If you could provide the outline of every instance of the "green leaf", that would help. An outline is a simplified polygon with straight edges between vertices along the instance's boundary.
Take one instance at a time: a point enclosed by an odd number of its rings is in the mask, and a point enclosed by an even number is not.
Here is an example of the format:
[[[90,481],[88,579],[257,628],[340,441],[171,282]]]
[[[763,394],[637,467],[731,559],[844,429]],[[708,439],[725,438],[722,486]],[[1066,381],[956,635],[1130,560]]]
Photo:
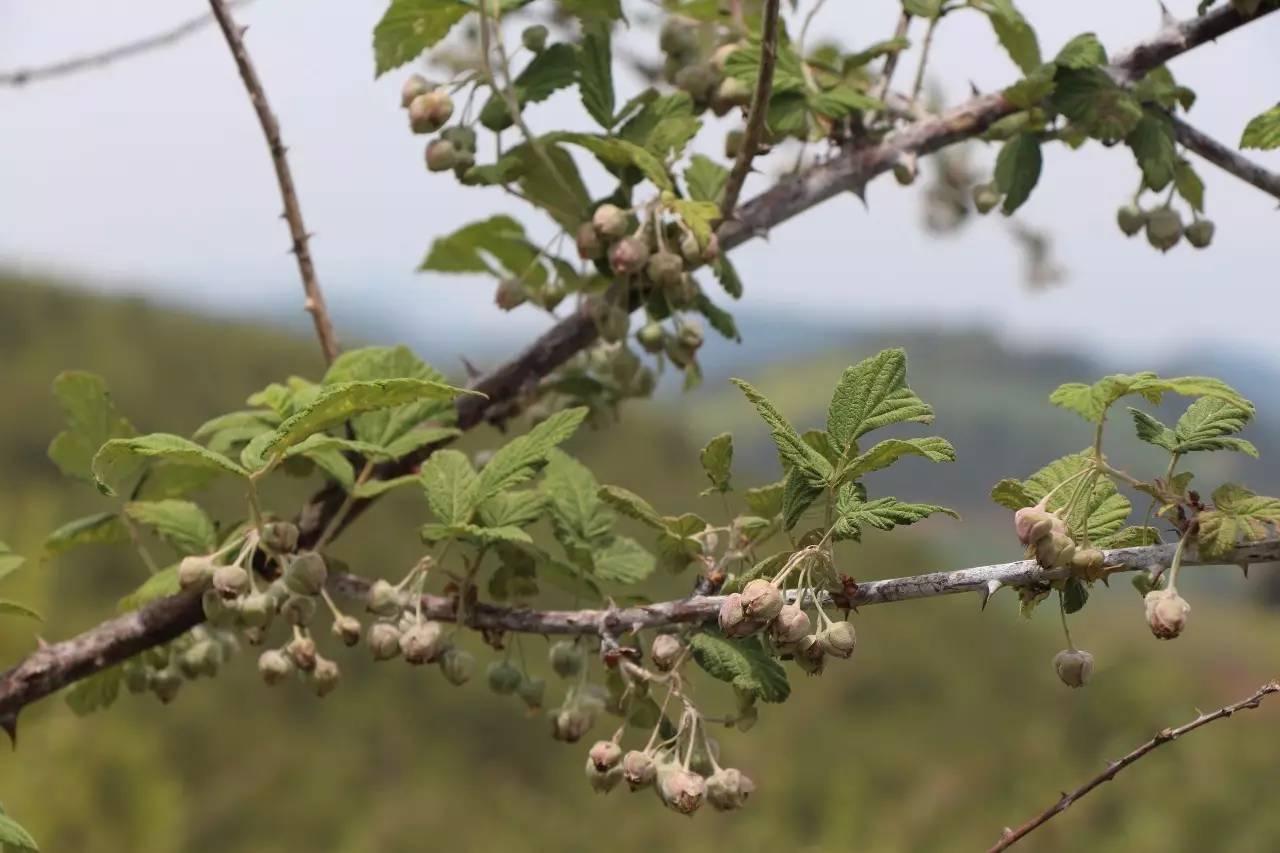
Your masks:
[[[863,434],[893,423],[932,423],[933,410],[906,386],[906,353],[901,349],[887,349],[846,369],[835,391],[830,404],[827,423],[827,433],[843,454]]]
[[[117,605],[117,610],[122,613],[136,610],[150,602],[165,597],[176,594],[180,589],[178,578],[178,565],[175,564],[159,571],[152,575],[132,592],[121,598]]]
[[[1172,126],[1168,116],[1157,110],[1145,109],[1141,119],[1125,139],[1143,173],[1145,187],[1160,192],[1173,178],[1177,159]]]
[[[931,19],[937,17],[940,13],[942,5],[942,0],[902,0],[902,6],[904,11],[909,14],[926,19]]]
[[[694,635],[688,640],[694,661],[712,677],[729,683],[742,692],[749,693],[764,701],[773,703],[785,701],[789,697],[790,689],[785,671],[782,666],[765,652],[757,638],[731,640],[717,634],[702,632]]]
[[[1029,132],[1014,137],[1004,143],[997,157],[994,174],[996,186],[1004,195],[1003,210],[1006,215],[1013,213],[1025,202],[1038,181],[1042,166],[1042,155],[1038,138]]]
[[[1137,436],[1142,441],[1173,452],[1177,442],[1177,437],[1171,429],[1152,416],[1140,410],[1130,407],[1129,411],[1133,419]]]
[[[232,412],[212,418],[201,425],[191,436],[193,440],[206,441],[225,431],[250,429],[256,432],[274,428],[278,425],[280,418],[274,411],[265,409],[257,409]]]
[[[480,519],[485,527],[521,527],[536,521],[545,510],[546,498],[542,493],[531,491],[507,491],[495,495],[481,503],[478,509]]]
[[[92,470],[100,490],[107,494],[113,494],[122,481],[137,472],[143,459],[160,459],[190,467],[228,473],[247,478],[250,472],[226,457],[179,436],[162,433],[153,434],[129,439],[113,439],[102,446],[93,459]]]
[[[116,512],[103,512],[83,517],[64,524],[49,534],[44,543],[44,552],[46,556],[53,556],[77,547],[90,544],[114,544],[129,541],[128,532]]]
[[[1041,56],[1035,31],[1015,6],[1011,0],[972,0],[971,5],[986,13],[998,40],[1008,53],[1011,59],[1025,72],[1029,73],[1041,64]]]
[[[1168,449],[1178,453],[1225,450],[1241,452],[1256,458],[1259,454],[1255,446],[1246,440],[1231,436],[1244,428],[1251,419],[1253,412],[1232,402],[1214,397],[1204,397],[1195,401],[1179,419],[1174,428],[1174,446]]]
[[[583,105],[589,115],[603,128],[611,131],[614,121],[615,98],[612,74],[612,60],[610,38],[610,24],[604,20],[583,25],[583,38],[578,49],[579,73],[579,87]]]
[[[786,529],[792,529],[815,501],[825,493],[825,485],[813,482],[797,469],[792,469],[785,477],[782,498],[782,510],[783,522]]]
[[[76,682],[66,693],[67,704],[79,718],[111,707],[120,693],[121,668],[117,665],[95,673],[87,678]]]
[[[833,468],[828,460],[804,441],[791,425],[761,393],[744,380],[732,379],[733,383],[739,387],[771,429],[771,435],[784,464],[793,467],[811,481],[824,481],[831,475]]]
[[[1146,526],[1129,526],[1120,529],[1114,533],[1098,538],[1094,543],[1098,548],[1112,549],[1145,546],[1159,543],[1160,539],[1157,529]]]
[[[0,812],[0,849],[4,849],[13,853],[19,853],[23,851],[31,851],[31,853],[38,853],[39,849],[37,842],[22,826],[12,819]]]
[[[705,248],[710,239],[713,230],[712,224],[720,219],[719,207],[714,203],[709,201],[694,201],[683,199],[676,199],[671,202],[669,206],[671,210],[675,212],[695,236],[700,248]]]
[[[562,146],[541,143],[542,157],[526,143],[513,149],[508,155],[520,161],[522,170],[518,183],[523,194],[533,203],[544,210],[562,228],[574,233],[579,225],[590,218],[591,197],[572,157]],[[546,160],[555,168],[548,170]]]
[[[1201,557],[1212,559],[1223,557],[1241,541],[1253,541],[1264,538],[1269,534],[1268,526],[1280,525],[1280,498],[1259,496],[1238,484],[1227,483],[1215,490],[1212,497],[1213,508],[1199,513],[1198,547]]]
[[[354,497],[363,499],[374,498],[400,487],[420,483],[419,476],[414,473],[384,480],[379,479],[367,481],[356,486],[353,490]]]
[[[1069,577],[1061,593],[1064,612],[1070,614],[1082,610],[1089,598],[1089,591],[1085,584],[1075,577]]]
[[[735,299],[740,299],[743,294],[743,284],[734,267],[727,258],[721,257],[712,264],[713,271],[725,292]]]
[[[1006,99],[1019,108],[1025,110],[1038,106],[1051,95],[1055,87],[1054,79],[1057,67],[1052,63],[1046,63],[1028,74],[1024,79],[1006,88],[1003,92]]]
[[[579,55],[572,45],[560,43],[549,46],[535,56],[512,82],[512,88],[517,102],[522,109],[531,103],[537,103],[547,99],[558,90],[574,85],[578,80]],[[486,127],[497,130],[510,124],[509,110],[502,96],[495,92],[486,103],[480,114],[480,121]]]
[[[104,379],[94,374],[80,371],[67,371],[58,375],[53,382],[53,392],[65,415],[67,428],[54,438],[48,449],[48,456],[65,475],[93,483],[92,462],[100,447],[111,439],[132,437],[137,434],[135,428],[118,412]]]
[[[1133,374],[1116,374],[1104,377],[1093,384],[1067,383],[1060,386],[1050,395],[1050,403],[1074,412],[1090,422],[1101,423],[1111,405],[1125,396],[1138,394],[1153,404],[1159,404],[1164,393],[1174,393],[1185,396],[1219,398],[1253,413],[1253,404],[1224,382],[1209,377],[1191,376],[1162,378],[1151,372]]]
[[[1115,533],[1122,528],[1132,509],[1130,501],[1118,492],[1110,477],[1100,476],[1095,480],[1091,493],[1078,502],[1076,510],[1065,520],[1072,535],[1079,539],[1087,530],[1090,540],[1100,540]],[[1010,509],[1033,505],[1064,481],[1082,471],[1090,464],[1091,451],[1084,451],[1059,458],[1038,471],[1021,484],[1026,501]],[[1049,501],[1048,510],[1055,511],[1064,508],[1079,484],[1086,479],[1086,475],[1076,479],[1073,483],[1057,490]],[[1001,490],[1001,496],[1009,495],[1008,486]]]
[[[0,580],[15,572],[25,563],[26,559],[25,557],[12,551],[10,547],[4,542],[0,542]]]
[[[624,536],[616,536],[609,544],[592,554],[594,576],[601,580],[622,584],[635,584],[647,578],[653,572],[655,565],[654,557],[642,546],[634,540]]]
[[[747,489],[742,495],[748,507],[757,515],[766,518],[773,518],[781,513],[784,487],[784,483],[780,481],[764,486]]]
[[[585,466],[561,451],[553,449],[548,454],[548,462],[541,488],[550,500],[550,512],[563,543],[585,547],[609,535],[614,522],[614,516],[599,497],[600,488],[594,476]]]
[[[809,92],[807,103],[810,110],[814,113],[832,119],[844,118],[854,113],[881,110],[886,106],[882,101],[848,85],[841,84],[829,89]]]
[[[703,469],[712,485],[712,489],[718,492],[727,492],[730,488],[730,478],[733,453],[733,441],[731,433],[721,433],[712,439],[702,450],[700,454],[700,461]]]
[[[1184,159],[1178,159],[1174,166],[1173,178],[1176,190],[1181,197],[1197,212],[1204,212],[1204,183],[1188,161]]]
[[[458,450],[445,449],[435,453],[422,465],[419,476],[426,495],[429,507],[439,522],[445,525],[462,525],[469,522],[479,503],[480,480],[466,455]]]
[[[546,135],[543,139],[577,145],[591,152],[604,165],[616,168],[635,167],[660,190],[674,192],[674,186],[663,162],[647,149],[625,139],[606,137],[574,132],[558,132]]]
[[[1127,137],[1143,117],[1142,107],[1134,95],[1120,86],[1101,68],[1087,68],[1078,70],[1060,69],[1055,79],[1055,89],[1052,99],[1054,107],[1089,136],[1105,140],[1117,140]]]
[[[480,472],[478,500],[483,501],[507,489],[520,484],[533,477],[537,466],[545,461],[549,452],[572,436],[589,411],[585,406],[558,411],[535,426],[527,433],[512,440],[498,450]]]
[[[1252,118],[1243,132],[1240,144],[1240,148],[1268,150],[1280,147],[1280,104]]]
[[[842,539],[859,539],[864,526],[887,531],[896,526],[910,525],[936,514],[944,514],[959,519],[959,515],[953,510],[938,505],[906,503],[892,497],[881,498],[870,501],[849,500],[842,492],[842,499],[836,504],[839,515],[836,525],[836,536]]]
[[[401,379],[415,379],[440,383],[444,381],[444,376],[423,362],[406,346],[369,347],[343,352],[327,370],[323,382],[326,386],[347,382]],[[428,420],[454,417],[450,399],[441,398],[420,400],[401,406],[382,409],[358,415],[351,422],[356,439],[385,447],[389,458],[399,458],[422,444],[400,443],[410,432]]]
[[[1062,48],[1054,59],[1054,63],[1059,66],[1072,69],[1082,69],[1097,66],[1105,66],[1108,61],[1105,49],[1093,32],[1087,32],[1074,37]]]
[[[461,0],[392,0],[390,6],[374,29],[375,77],[411,61],[424,51],[441,41],[458,21],[475,9]]]
[[[424,427],[412,429],[382,447],[389,459],[399,459],[415,452],[425,447],[450,440],[461,435],[462,431],[456,428],[448,427]]]
[[[607,485],[599,488],[597,495],[605,503],[622,514],[658,530],[668,530],[668,525],[648,501],[628,490],[619,486]]]
[[[694,304],[696,308],[707,320],[709,325],[722,336],[730,341],[741,342],[741,337],[732,314],[718,307],[700,290]]]
[[[679,157],[688,143],[697,133],[702,123],[696,118],[692,99],[686,92],[677,92],[660,96],[653,90],[649,90],[637,99],[633,99],[620,113],[625,115],[638,104],[638,109],[619,131],[618,136],[649,151],[662,160],[669,161]]]
[[[265,454],[280,454],[314,434],[338,425],[360,414],[412,404],[453,399],[458,394],[475,393],[434,381],[408,378],[342,382],[324,386],[311,404],[282,422],[262,449]]]
[[[202,508],[191,502],[179,500],[164,500],[160,501],[138,501],[127,503],[124,508],[125,514],[133,520],[151,529],[182,554],[186,555],[211,553],[217,546],[216,530],[212,521]]]
[[[997,504],[1013,511],[1034,505],[1036,501],[1027,491],[1021,480],[1006,478],[996,483],[990,493],[991,499]]]
[[[16,601],[10,599],[0,598],[0,616],[18,616],[40,622],[43,622],[43,617],[36,611],[28,606]]]
[[[463,273],[480,273],[500,275],[488,259],[491,255],[506,271],[518,274],[528,262],[530,249],[536,254],[537,250],[527,238],[524,228],[517,220],[505,215],[496,215],[487,219],[468,224],[453,233],[435,240],[418,270]],[[351,376],[346,378],[376,378]]]
[[[956,460],[955,450],[949,441],[939,437],[906,439],[890,439],[879,442],[867,451],[855,457],[837,472],[837,482],[843,482],[857,479],[868,473],[886,468],[904,456],[909,455],[921,456],[933,462],[952,462]]]
[[[690,199],[718,204],[730,171],[705,155],[695,154],[690,159],[690,164],[683,174]]]
[[[748,582],[757,578],[770,579],[780,571],[793,554],[789,551],[783,551],[766,558],[740,574],[732,577],[722,586],[721,593],[726,595],[735,592],[741,592]],[[795,578],[796,573],[792,572],[792,578]]]
[[[468,523],[449,524],[429,523],[420,527],[420,535],[424,542],[433,543],[449,539],[459,539],[481,546],[490,546],[505,543],[533,544],[532,538],[524,531],[517,527],[511,526],[484,527]]]

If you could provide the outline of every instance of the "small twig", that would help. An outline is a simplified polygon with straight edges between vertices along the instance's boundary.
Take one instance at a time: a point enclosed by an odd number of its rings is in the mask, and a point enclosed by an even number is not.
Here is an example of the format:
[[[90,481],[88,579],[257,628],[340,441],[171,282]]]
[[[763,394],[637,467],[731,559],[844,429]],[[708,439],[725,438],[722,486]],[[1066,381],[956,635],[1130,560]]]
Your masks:
[[[1194,720],[1177,728],[1161,730],[1152,738],[1117,761],[1109,762],[1105,770],[1071,792],[1065,793],[1051,806],[1038,815],[1015,829],[1006,829],[997,843],[989,848],[988,853],[996,853],[1007,849],[1060,813],[1098,786],[1114,778],[1118,772],[1157,748],[1216,720],[1229,718],[1238,711],[1257,708],[1266,696],[1280,691],[1280,683],[1273,681],[1264,685],[1248,698],[1221,708],[1209,714],[1201,714]]]
[[[296,259],[305,294],[305,308],[311,316],[326,362],[332,363],[340,351],[309,250],[309,236],[304,224],[301,210],[277,119],[271,110],[264,90],[243,42],[243,29],[235,23],[224,0],[210,0],[210,6],[232,53],[265,136],[272,158],[284,206],[284,217],[288,223],[292,239],[292,251]]]
[[[875,97],[880,100],[884,100],[887,94],[901,54],[901,50],[894,50],[886,57],[881,79],[875,92]],[[909,12],[903,11],[900,16],[893,35],[893,40],[905,38],[908,31],[912,16]]]
[[[96,52],[44,65],[0,73],[0,85],[18,86],[104,67],[117,61],[139,55],[155,49],[171,46],[191,35],[201,31],[215,20],[211,15],[203,14],[186,20],[169,30]],[[228,5],[237,6],[247,4],[251,0],[235,0]]]
[[[929,20],[924,39],[920,58],[910,97],[912,105],[918,102],[923,86],[928,59],[935,31],[943,15],[939,14]]]
[[[721,219],[726,220],[732,217],[763,133],[772,89],[772,81],[777,51],[780,0],[767,0],[761,38],[761,53],[757,83],[750,107],[741,149],[725,185],[721,203]]]
[[[1171,116],[1175,136],[1181,144],[1220,168],[1280,200],[1280,175],[1267,170],[1202,132],[1176,116]]]

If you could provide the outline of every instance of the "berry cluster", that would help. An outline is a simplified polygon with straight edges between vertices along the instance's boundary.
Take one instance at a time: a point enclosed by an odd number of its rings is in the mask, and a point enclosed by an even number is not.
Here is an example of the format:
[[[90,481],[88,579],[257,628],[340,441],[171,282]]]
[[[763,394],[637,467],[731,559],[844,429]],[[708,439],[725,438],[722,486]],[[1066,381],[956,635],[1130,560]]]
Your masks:
[[[1168,203],[1149,209],[1140,208],[1135,202],[1120,206],[1117,212],[1117,225],[1126,236],[1133,236],[1144,229],[1149,243],[1164,253],[1173,247],[1184,237],[1194,248],[1205,248],[1211,244],[1215,231],[1215,225],[1210,219],[1200,217],[1193,209],[1191,222],[1184,223],[1180,214]]]

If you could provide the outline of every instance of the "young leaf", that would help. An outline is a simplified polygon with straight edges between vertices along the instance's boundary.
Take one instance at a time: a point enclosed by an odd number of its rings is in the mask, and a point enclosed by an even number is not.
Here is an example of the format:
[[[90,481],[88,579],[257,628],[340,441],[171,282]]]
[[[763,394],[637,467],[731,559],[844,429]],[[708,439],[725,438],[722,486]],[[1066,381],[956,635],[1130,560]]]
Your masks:
[[[1055,88],[1052,98],[1053,106],[1081,130],[1095,138],[1106,140],[1117,140],[1127,137],[1143,117],[1142,107],[1134,95],[1111,79],[1103,69],[1095,67],[1077,70],[1060,68],[1055,78]]]
[[[1189,376],[1163,379],[1150,372],[1134,374],[1117,374],[1104,377],[1093,384],[1067,383],[1060,386],[1050,395],[1050,402],[1074,412],[1092,423],[1100,423],[1111,405],[1123,397],[1136,393],[1153,404],[1159,404],[1165,392],[1186,396],[1218,398],[1234,404],[1252,413],[1254,405],[1232,388],[1219,380],[1207,377]]]
[[[343,352],[330,367],[323,378],[323,385],[332,385],[353,381],[369,381],[399,379],[416,379],[440,383],[444,381],[444,376],[420,360],[407,346],[369,347]],[[367,412],[352,419],[352,427],[356,438],[363,442],[387,447],[389,458],[398,458],[416,447],[399,445],[394,453],[389,448],[425,421],[453,416],[453,407],[447,398],[419,400],[402,406]],[[368,450],[358,451],[368,456]]]
[[[400,487],[420,482],[419,476],[415,474],[409,474],[385,480],[379,479],[371,479],[354,487],[353,492],[356,498],[365,499],[374,498]]]
[[[542,488],[550,501],[550,512],[562,542],[577,547],[587,547],[610,534],[614,521],[613,513],[606,508],[598,495],[600,488],[594,476],[586,467],[563,452],[554,449],[549,452]]]
[[[732,434],[722,433],[713,438],[703,449],[700,454],[700,461],[704,471],[712,485],[712,489],[719,492],[727,492],[730,488],[730,477],[733,454]]]
[[[653,572],[655,565],[654,557],[642,546],[632,539],[624,536],[617,536],[606,546],[592,554],[593,574],[597,579],[623,584],[635,584],[645,579]]]
[[[1253,412],[1228,401],[1213,397],[1202,397],[1189,406],[1173,429],[1176,442],[1171,449],[1176,453],[1192,453],[1198,450],[1234,450],[1256,458],[1259,450],[1252,443],[1231,435],[1245,428],[1253,416]]]
[[[1072,69],[1080,69],[1098,66],[1105,66],[1108,60],[1105,49],[1093,32],[1087,32],[1072,38],[1059,52],[1053,61],[1055,65]]]
[[[575,84],[578,80],[579,55],[570,44],[559,43],[550,45],[535,56],[512,82],[512,87],[516,101],[522,109],[529,104],[543,101],[559,90]],[[499,131],[512,123],[505,99],[495,91],[481,110],[480,121],[485,127]]]
[[[17,616],[40,622],[43,622],[43,617],[35,610],[19,602],[4,598],[0,598],[0,616]]]
[[[588,412],[585,406],[558,411],[535,426],[526,434],[513,439],[497,451],[481,471],[478,500],[483,501],[507,489],[525,482],[535,474],[535,466],[542,464],[550,451],[571,437],[580,425]]]
[[[474,8],[461,0],[392,0],[390,6],[374,29],[375,77],[411,61],[424,51],[441,41],[458,21]]]
[[[483,273],[497,276],[499,272],[488,261],[489,256],[496,259],[503,269],[513,274],[520,274],[537,257],[538,248],[529,241],[522,225],[510,216],[496,215],[486,219],[471,223],[446,236],[435,239],[419,270],[458,273]],[[327,377],[328,383],[353,379],[392,378],[384,376],[357,376],[346,376],[341,380]]]
[[[420,527],[420,535],[424,542],[433,543],[449,539],[459,539],[481,546],[491,546],[499,544],[533,544],[532,538],[524,531],[517,527],[509,526],[484,527],[468,523],[452,524],[429,523]]]
[[[159,571],[152,575],[132,592],[121,598],[117,605],[117,610],[122,613],[135,610],[154,600],[176,594],[180,588],[178,580],[178,566],[175,564]]]
[[[945,514],[958,519],[958,513],[948,508],[936,505],[905,503],[891,496],[870,501],[841,500],[836,508],[840,514],[837,522],[835,536],[844,539],[860,539],[862,527],[870,527],[880,530],[889,530],[896,526],[910,525],[936,514]]]
[[[618,486],[608,485],[600,487],[597,493],[599,498],[615,510],[624,515],[641,522],[657,530],[668,530],[668,525],[648,501],[630,491]]]
[[[758,516],[771,519],[781,513],[784,483],[780,481],[764,486],[747,489],[743,494],[744,499],[750,509]]]
[[[186,555],[211,553],[217,546],[217,536],[213,522],[201,507],[191,502],[178,500],[136,501],[125,504],[124,511],[129,518],[151,529],[182,554]]]
[[[548,141],[575,144],[588,150],[605,166],[617,169],[634,167],[660,190],[674,192],[674,186],[665,165],[655,154],[643,147],[624,139],[572,132],[557,132],[542,137]]]
[[[1160,543],[1159,532],[1154,528],[1147,526],[1131,526],[1122,528],[1112,534],[1098,537],[1094,543],[1098,548],[1112,549],[1145,546]]]
[[[997,504],[1013,511],[1033,505],[1037,502],[1028,492],[1022,481],[1010,478],[1005,478],[996,483],[991,490],[990,497]]]
[[[1197,542],[1200,555],[1211,559],[1223,557],[1239,542],[1261,539],[1268,535],[1268,526],[1280,525],[1280,499],[1260,496],[1236,484],[1227,483],[1215,490],[1212,496],[1213,508],[1199,513],[1200,526]]]
[[[705,155],[695,154],[690,159],[690,164],[683,174],[690,198],[699,201],[704,201],[718,204],[729,174],[728,170]]]
[[[1029,133],[1023,133],[1012,138],[1003,145],[996,160],[994,176],[997,187],[1004,195],[1003,210],[1006,215],[1011,214],[1026,201],[1038,181],[1042,166],[1042,156],[1038,137]]]
[[[1180,158],[1176,162],[1174,168],[1174,184],[1179,195],[1197,212],[1204,212],[1204,183],[1188,161]]]
[[[987,14],[997,38],[1014,62],[1025,72],[1030,72],[1041,65],[1041,56],[1037,38],[1034,30],[1010,0],[972,0],[971,5]]]
[[[837,483],[857,479],[868,473],[888,467],[905,455],[917,455],[934,462],[952,462],[956,460],[955,450],[949,441],[939,437],[906,439],[889,439],[878,443],[868,450],[849,461],[847,465],[837,471]]]
[[[1137,162],[1142,171],[1145,186],[1154,191],[1161,191],[1173,178],[1177,158],[1172,126],[1168,116],[1161,111],[1148,108],[1143,111],[1143,116],[1124,141],[1132,151]]]
[[[827,433],[843,454],[863,434],[893,423],[932,423],[933,410],[906,386],[906,353],[901,349],[888,349],[861,361],[845,370],[831,400],[827,423]]]
[[[1250,120],[1243,132],[1240,144],[1241,148],[1268,150],[1280,147],[1280,104],[1277,105]]]
[[[95,374],[79,371],[69,371],[58,374],[53,383],[53,392],[65,414],[67,428],[53,439],[48,449],[48,456],[65,475],[93,483],[92,461],[101,446],[111,439],[132,437],[137,434],[135,429],[117,410],[104,380]]]
[[[521,527],[536,521],[545,509],[546,499],[543,494],[532,491],[506,491],[495,495],[481,503],[478,509],[481,522],[487,527],[502,527],[506,526]]]
[[[76,547],[91,544],[114,544],[129,541],[128,532],[115,512],[105,512],[84,517],[65,523],[48,535],[44,543],[44,552],[46,556],[54,556]]]
[[[116,665],[100,671],[78,682],[69,689],[65,695],[65,700],[67,704],[77,716],[84,716],[111,706],[118,696],[122,673],[120,665]]]
[[[791,425],[761,393],[744,380],[732,379],[733,383],[739,387],[771,429],[771,435],[784,464],[792,467],[810,481],[824,481],[831,475],[833,468],[830,462],[821,454],[804,441]]]
[[[1089,599],[1089,591],[1085,584],[1075,577],[1069,577],[1062,591],[1063,610],[1069,614],[1077,612],[1083,608]]]
[[[583,37],[578,49],[579,75],[579,87],[583,105],[589,115],[607,131],[612,129],[614,121],[615,98],[612,74],[612,60],[610,38],[610,24],[606,21],[594,21],[583,26]]]
[[[814,502],[824,494],[825,488],[822,484],[813,482],[798,469],[794,467],[785,477],[782,498],[782,513],[784,526],[788,529],[793,528]]]
[[[250,473],[231,460],[179,436],[160,433],[129,439],[113,439],[102,446],[93,459],[92,471],[100,490],[110,496],[123,480],[138,472],[142,459],[156,458],[196,468],[228,473],[247,478]]]
[[[39,853],[39,847],[34,838],[17,822],[0,812],[0,848],[13,853]]]
[[[450,440],[461,435],[462,431],[456,428],[448,427],[423,427],[409,430],[385,445],[383,450],[389,459],[399,459],[425,447]]]
[[[1133,407],[1129,407],[1129,411],[1133,419],[1137,436],[1140,440],[1172,452],[1177,443],[1177,438],[1174,431],[1152,416]]]
[[[542,143],[540,154],[527,143],[517,146],[507,155],[518,163],[520,168],[519,187],[527,199],[547,212],[552,219],[572,234],[581,223],[590,218],[591,197],[572,156],[562,146],[548,144]],[[555,168],[548,170],[547,161]]]
[[[26,559],[25,557],[12,551],[10,547],[3,542],[0,542],[0,580],[15,572],[25,563]]]
[[[458,450],[445,449],[435,453],[422,465],[419,476],[431,511],[442,525],[461,525],[469,522],[479,503],[480,481],[466,455]]]
[[[1094,483],[1091,493],[1079,502],[1070,517],[1064,519],[1073,535],[1079,537],[1087,530],[1090,540],[1099,540],[1113,534],[1123,526],[1132,509],[1129,500],[1119,493],[1109,477],[1099,476]],[[1088,450],[1052,461],[1021,484],[1023,501],[1014,506],[1005,500],[1012,496],[1011,481],[1002,481],[992,493],[993,499],[1014,510],[1034,504],[1065,480],[1076,475],[1088,465],[1092,454]],[[1075,490],[1089,475],[1082,475],[1068,485],[1058,489],[1048,503],[1049,510],[1055,511],[1065,507]]]
[[[789,697],[790,689],[785,671],[780,664],[766,653],[756,637],[732,641],[717,634],[702,632],[694,635],[688,640],[694,661],[712,677],[732,684],[736,689],[756,696],[763,701],[773,703],[785,701]]]

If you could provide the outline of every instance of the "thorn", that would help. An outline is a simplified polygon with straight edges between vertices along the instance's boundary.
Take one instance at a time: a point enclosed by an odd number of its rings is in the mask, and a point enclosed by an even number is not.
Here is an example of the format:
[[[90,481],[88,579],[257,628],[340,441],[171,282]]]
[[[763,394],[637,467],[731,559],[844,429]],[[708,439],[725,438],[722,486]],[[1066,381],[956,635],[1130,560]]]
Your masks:
[[[8,735],[10,739],[12,748],[16,751],[17,743],[17,711],[0,718],[0,726]]]
[[[469,361],[465,355],[460,355],[459,357],[464,367],[469,381],[476,379],[484,374],[474,366],[474,364]]]
[[[971,79],[969,83],[972,96],[976,97],[982,94],[975,82],[974,83]]]
[[[1173,25],[1176,23],[1176,19],[1170,12],[1163,2],[1158,2],[1161,12],[1161,23],[1163,27],[1168,27]]]
[[[1247,580],[1249,576],[1249,571],[1250,565],[1247,561],[1243,561],[1238,564],[1242,572],[1245,579]]]
[[[37,635],[36,639],[37,645],[37,650],[43,650],[49,647],[49,643],[41,636]]]
[[[866,183],[865,181],[855,187],[850,188],[849,192],[855,195],[863,204],[865,209],[869,211],[869,205],[866,198]]]
[[[992,579],[988,581],[983,592],[983,598],[981,606],[981,610],[985,611],[985,609],[992,595],[1002,588],[1003,584],[1001,581]]]

